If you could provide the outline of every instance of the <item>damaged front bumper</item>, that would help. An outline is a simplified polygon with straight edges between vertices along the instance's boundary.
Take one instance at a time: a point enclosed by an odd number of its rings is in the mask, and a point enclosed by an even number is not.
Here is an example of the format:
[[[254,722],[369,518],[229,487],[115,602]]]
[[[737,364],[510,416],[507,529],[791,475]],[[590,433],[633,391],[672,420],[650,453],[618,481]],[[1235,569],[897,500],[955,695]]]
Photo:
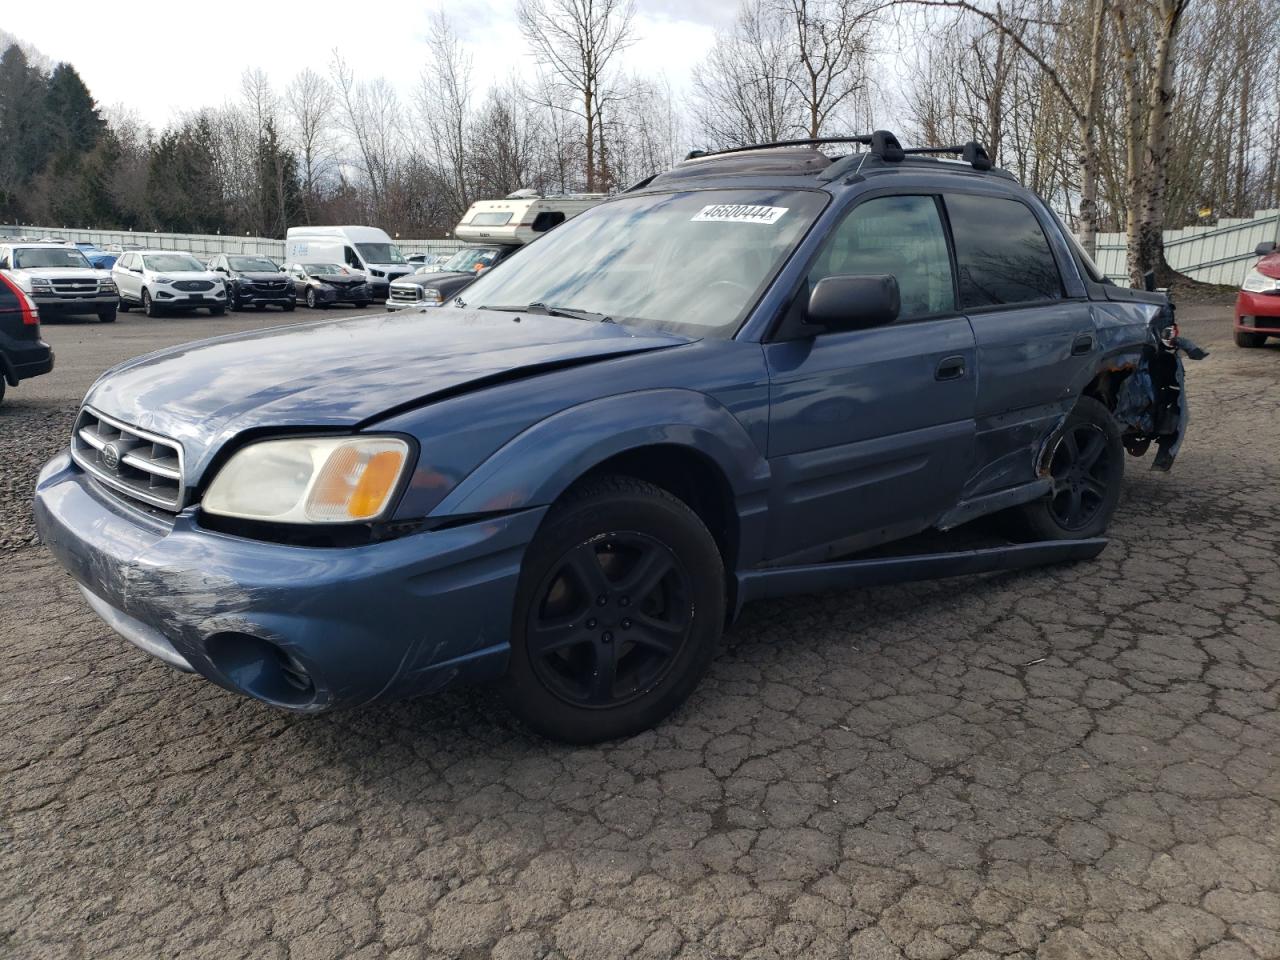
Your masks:
[[[35,514],[41,538],[81,587],[94,610],[122,636],[170,665],[195,672],[225,688],[286,709],[307,712],[435,691],[457,680],[487,680],[505,671],[511,610],[523,552],[544,511],[533,510],[355,547],[301,547],[246,539],[202,529],[192,508],[172,518],[146,513],[123,502],[96,485],[63,453],[48,463],[36,483]]]

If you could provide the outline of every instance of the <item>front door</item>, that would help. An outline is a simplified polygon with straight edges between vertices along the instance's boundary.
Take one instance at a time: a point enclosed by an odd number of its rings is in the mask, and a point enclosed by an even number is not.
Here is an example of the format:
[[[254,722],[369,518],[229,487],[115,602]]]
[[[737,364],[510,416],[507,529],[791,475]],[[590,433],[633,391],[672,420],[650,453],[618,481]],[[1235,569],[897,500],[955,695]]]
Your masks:
[[[938,199],[928,195],[889,195],[863,200],[834,229],[808,276],[808,290],[825,276],[893,274],[900,285],[902,308],[897,322],[869,329],[826,333],[764,345],[771,381],[769,456],[775,479],[770,511],[769,558],[801,562],[847,553],[927,528],[956,501],[973,464],[974,420],[977,375],[974,337],[968,319],[957,310],[952,267]]]

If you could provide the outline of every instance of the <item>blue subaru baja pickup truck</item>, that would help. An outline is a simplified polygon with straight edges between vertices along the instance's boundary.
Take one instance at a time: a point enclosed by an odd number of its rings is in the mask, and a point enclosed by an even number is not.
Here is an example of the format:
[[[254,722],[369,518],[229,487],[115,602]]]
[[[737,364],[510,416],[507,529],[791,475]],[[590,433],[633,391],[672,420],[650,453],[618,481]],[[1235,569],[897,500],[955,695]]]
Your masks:
[[[889,132],[865,136],[769,144],[691,157],[553,230],[481,276],[444,309],[305,323],[189,344],[140,357],[106,372],[86,394],[67,448],[39,475],[35,506],[40,533],[100,617],[126,639],[173,666],[277,707],[307,713],[432,692],[459,681],[498,681],[515,713],[538,732],[570,742],[590,742],[632,734],[659,722],[688,697],[713,657],[723,629],[747,600],[788,593],[1007,569],[1096,556],[1119,497],[1125,456],[1152,453],[1157,468],[1170,466],[1187,423],[1179,339],[1167,298],[1109,284],[1042,201],[995,168],[979,145],[906,151]],[[986,546],[913,552],[903,545],[995,513],[1017,539]]]

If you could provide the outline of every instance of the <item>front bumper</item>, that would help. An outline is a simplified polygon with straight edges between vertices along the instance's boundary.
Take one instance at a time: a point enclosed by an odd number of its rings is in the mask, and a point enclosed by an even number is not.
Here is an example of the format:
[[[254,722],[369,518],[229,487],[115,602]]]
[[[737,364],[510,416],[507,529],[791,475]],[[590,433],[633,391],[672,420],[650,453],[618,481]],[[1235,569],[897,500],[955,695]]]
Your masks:
[[[493,679],[505,670],[512,605],[524,550],[545,511],[539,509],[351,548],[305,548],[245,539],[202,529],[194,507],[169,520],[143,512],[107,494],[62,453],[47,464],[36,483],[35,514],[41,538],[90,598],[93,608],[126,639],[180,669],[190,669],[225,688],[286,709],[309,712],[438,690],[455,681]]]
[[[114,293],[108,294],[102,293],[85,295],[33,295],[32,299],[42,320],[66,316],[93,314],[118,307],[119,297]]]
[[[1280,294],[1267,294],[1251,293],[1243,290],[1238,293],[1235,309],[1234,329],[1241,332],[1247,332],[1280,334]]]
[[[166,308],[197,308],[226,306],[226,294],[222,284],[215,284],[211,289],[196,291],[182,290],[169,285],[155,285],[150,292],[155,303]]]
[[[265,291],[252,288],[228,288],[228,302],[238,306],[275,305],[282,306],[295,302],[294,291],[290,288],[280,291]]]

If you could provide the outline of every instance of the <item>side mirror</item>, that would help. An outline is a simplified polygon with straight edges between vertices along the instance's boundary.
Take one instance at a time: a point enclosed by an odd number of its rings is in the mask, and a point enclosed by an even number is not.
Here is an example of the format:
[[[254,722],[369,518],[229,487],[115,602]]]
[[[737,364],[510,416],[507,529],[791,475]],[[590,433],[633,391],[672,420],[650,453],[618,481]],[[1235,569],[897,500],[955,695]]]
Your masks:
[[[896,278],[891,275],[845,276],[825,277],[814,286],[809,299],[807,322],[836,330],[854,330],[889,324],[898,318],[900,311],[900,293]]]
[[[1258,244],[1255,249],[1255,255],[1261,257],[1266,256],[1276,251],[1278,245],[1273,241],[1265,241]]]

